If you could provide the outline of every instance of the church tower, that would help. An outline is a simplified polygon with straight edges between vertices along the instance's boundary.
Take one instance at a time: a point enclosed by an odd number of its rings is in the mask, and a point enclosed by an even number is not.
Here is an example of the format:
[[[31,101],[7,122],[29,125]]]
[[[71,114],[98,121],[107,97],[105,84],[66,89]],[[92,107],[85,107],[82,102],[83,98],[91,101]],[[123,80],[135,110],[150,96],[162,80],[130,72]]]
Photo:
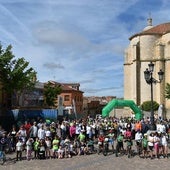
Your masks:
[[[151,61],[155,65],[153,75],[154,79],[159,79],[157,74],[161,68],[164,72],[164,78],[162,83],[153,84],[153,100],[160,104],[163,104],[167,110],[167,114],[170,109],[170,101],[166,100],[164,95],[165,93],[165,87],[166,83],[170,83],[170,75],[167,74],[170,72],[170,23],[166,23],[155,26],[152,25],[152,19],[150,16],[147,21],[147,26],[140,32],[135,34],[129,38],[130,42],[128,47],[125,51],[124,68],[124,99],[129,99],[133,100],[137,105],[141,105],[145,101],[151,100],[151,94],[150,85],[147,84],[144,77],[144,72],[148,66]],[[170,112],[169,115],[170,118]]]

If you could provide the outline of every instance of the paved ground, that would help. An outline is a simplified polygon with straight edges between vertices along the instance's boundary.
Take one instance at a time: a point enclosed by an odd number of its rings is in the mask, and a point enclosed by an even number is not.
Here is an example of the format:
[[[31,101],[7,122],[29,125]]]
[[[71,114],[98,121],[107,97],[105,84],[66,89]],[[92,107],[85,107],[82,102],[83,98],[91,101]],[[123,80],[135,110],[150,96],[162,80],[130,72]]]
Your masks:
[[[0,170],[58,170],[106,170],[110,169],[119,170],[134,170],[132,169],[139,170],[169,170],[170,168],[170,157],[168,160],[167,158],[161,159],[154,159],[152,160],[148,158],[149,159],[143,159],[136,156],[132,158],[128,158],[127,155],[122,156],[118,157],[115,157],[115,155],[110,153],[109,155],[105,156],[96,154],[88,155],[77,156],[70,158],[58,159],[36,160],[32,160],[30,161],[24,160],[16,162],[13,159],[15,155],[7,155],[7,161],[4,165],[0,166]]]

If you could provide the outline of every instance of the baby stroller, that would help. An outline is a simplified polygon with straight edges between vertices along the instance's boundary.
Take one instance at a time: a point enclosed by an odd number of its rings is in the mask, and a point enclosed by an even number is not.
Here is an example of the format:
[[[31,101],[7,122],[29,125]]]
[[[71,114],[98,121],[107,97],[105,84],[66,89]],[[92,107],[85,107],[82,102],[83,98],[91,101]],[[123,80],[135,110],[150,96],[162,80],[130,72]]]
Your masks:
[[[39,147],[38,154],[38,158],[41,159],[45,159],[46,158],[45,155],[45,145],[44,147],[43,145]]]

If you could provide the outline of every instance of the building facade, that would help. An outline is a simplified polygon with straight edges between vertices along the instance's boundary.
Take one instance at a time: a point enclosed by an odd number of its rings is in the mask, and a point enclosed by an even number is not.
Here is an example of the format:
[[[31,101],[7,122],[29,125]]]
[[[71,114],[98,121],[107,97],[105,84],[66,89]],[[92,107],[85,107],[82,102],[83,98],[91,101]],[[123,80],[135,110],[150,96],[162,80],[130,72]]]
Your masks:
[[[83,97],[83,113],[86,115],[93,116],[91,117],[96,117],[96,115],[102,114],[102,111],[103,107],[107,105],[111,100],[116,99],[116,96],[101,96],[103,97],[95,96],[91,96],[87,97]]]
[[[46,83],[37,82],[35,85],[34,89],[30,90],[25,90],[20,96],[19,101],[17,104],[15,98],[12,98],[12,108],[32,109],[43,108],[49,108],[58,109],[58,113],[63,116],[63,112],[70,114],[82,114],[83,112],[83,92],[79,90],[80,84],[78,83],[74,83],[70,84],[66,83],[59,83],[54,81],[50,81],[48,82],[52,85],[51,86],[59,85],[61,88],[62,89],[60,94],[56,96],[54,103],[55,103],[55,106],[51,107],[45,104],[44,99],[45,101],[44,90],[44,86]],[[5,95],[1,90],[0,93],[0,115],[3,113],[1,113],[5,100]],[[1,83],[0,86],[1,88]]]
[[[64,109],[68,111],[68,114],[82,114],[83,112],[83,92],[79,90],[80,84],[78,83],[61,83],[61,85],[62,91],[60,95],[58,95],[59,99],[61,99],[62,103],[61,105],[63,105]]]
[[[158,73],[161,68],[164,73],[164,78],[161,83],[153,84],[153,100],[160,104],[162,104],[169,115],[170,105],[170,100],[165,99],[165,89],[166,83],[170,83],[170,27],[170,23],[165,23],[155,26],[152,25],[152,20],[150,17],[148,20],[148,25],[144,28],[142,32],[135,34],[129,38],[130,42],[128,47],[125,52],[124,69],[124,99],[130,99],[135,101],[137,105],[141,105],[145,101],[151,100],[151,87],[146,82],[144,76],[144,72],[148,66],[151,61],[155,65],[153,73],[153,77],[158,80]]]

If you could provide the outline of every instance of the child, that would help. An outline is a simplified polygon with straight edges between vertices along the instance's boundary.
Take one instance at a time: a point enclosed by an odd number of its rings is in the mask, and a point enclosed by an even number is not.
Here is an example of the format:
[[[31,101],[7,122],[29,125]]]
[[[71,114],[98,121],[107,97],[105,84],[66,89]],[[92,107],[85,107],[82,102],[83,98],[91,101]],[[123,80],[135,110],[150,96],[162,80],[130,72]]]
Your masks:
[[[31,156],[33,148],[32,145],[33,147],[33,142],[34,142],[32,138],[29,138],[26,143],[26,154],[27,160],[30,160],[32,156],[32,154]]]
[[[59,140],[58,136],[55,136],[52,142],[52,148],[53,154],[53,158],[56,158],[58,156],[57,153],[59,146]]]
[[[39,159],[45,159],[45,156],[46,144],[44,139],[41,139],[39,145],[39,149],[38,156],[39,154]]]
[[[125,141],[127,145],[127,154],[129,159],[132,155],[132,149],[131,151],[133,143],[131,137],[127,137]]]
[[[88,153],[90,154],[94,153],[94,142],[91,137],[90,139],[89,137],[89,140],[87,142]]]
[[[59,146],[59,148],[57,152],[58,152],[58,159],[62,159],[64,155],[64,151],[62,147],[63,146]]]
[[[34,159],[37,159],[38,158],[38,154],[39,144],[39,138],[37,137],[34,142],[33,144],[34,154]]]
[[[159,149],[160,137],[158,133],[159,132],[155,132],[154,139],[154,145],[155,157],[158,158],[159,158]]]
[[[86,155],[87,153],[87,146],[85,142],[81,142],[81,146],[79,150],[78,155]]]
[[[117,137],[116,151],[115,154],[117,158],[118,156],[118,152],[123,153],[124,152],[124,148],[123,141],[124,137],[121,131],[120,133]]]
[[[147,151],[148,143],[147,134],[144,134],[144,138],[142,140],[142,146],[143,158],[147,158]]]
[[[109,146],[110,144],[112,148],[112,152],[114,152],[114,133],[112,129],[108,132],[110,133],[107,135],[109,138]]]
[[[51,158],[51,149],[52,143],[50,138],[48,137],[46,137],[45,142],[47,147],[46,148],[46,156],[47,158]]]
[[[18,159],[22,160],[22,156],[23,144],[22,139],[19,139],[17,143],[16,144],[16,153],[17,151],[16,156],[16,161],[20,160]]]
[[[71,153],[67,156],[70,158],[74,155],[78,154],[77,153],[76,150],[74,146],[74,142],[72,140],[70,143],[70,148],[69,146],[70,152]]]
[[[70,146],[71,142],[68,136],[67,136],[65,140],[64,141],[64,152],[65,158],[69,158],[68,157],[70,158],[71,157],[70,150]]]

